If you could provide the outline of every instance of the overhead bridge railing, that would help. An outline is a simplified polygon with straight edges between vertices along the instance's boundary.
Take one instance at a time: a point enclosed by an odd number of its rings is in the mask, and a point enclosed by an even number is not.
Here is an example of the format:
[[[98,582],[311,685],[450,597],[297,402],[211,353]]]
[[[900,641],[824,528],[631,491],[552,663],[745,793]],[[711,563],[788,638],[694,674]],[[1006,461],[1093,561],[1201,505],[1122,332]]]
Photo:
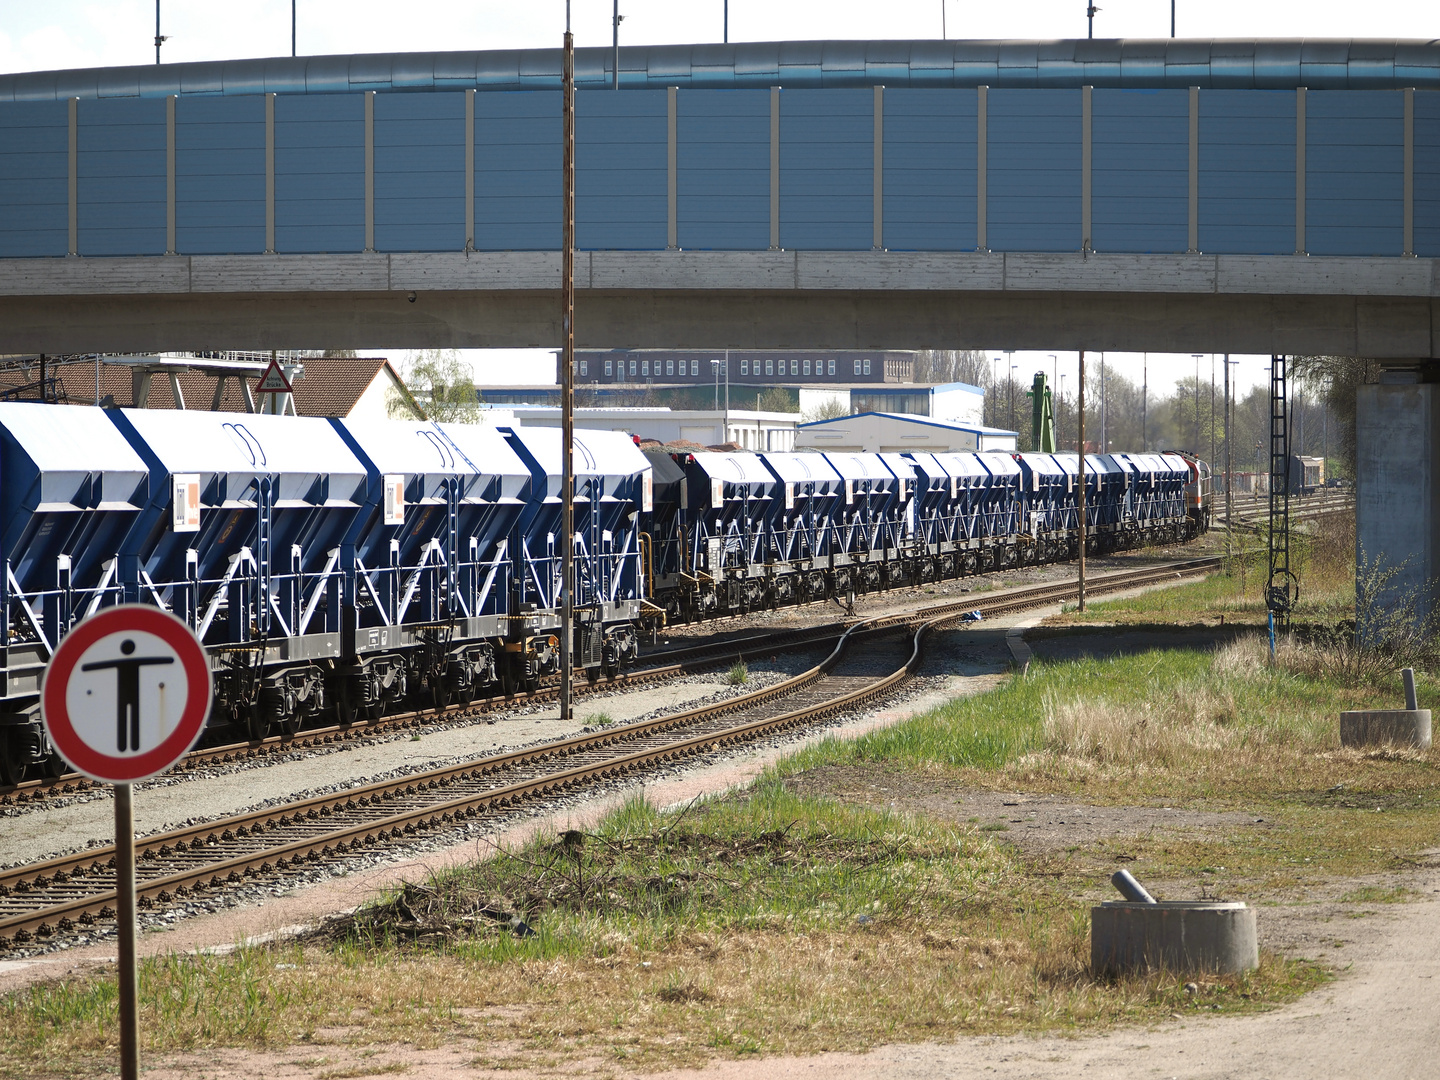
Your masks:
[[[1391,84],[1385,89],[1176,87],[1167,76],[1154,86],[831,85],[722,89],[681,86],[577,94],[577,245],[592,251],[899,251],[1440,256],[1440,90]],[[543,88],[494,93],[437,86],[333,93],[76,97],[0,102],[0,174],[27,178],[0,191],[0,258],[559,251],[560,92]]]

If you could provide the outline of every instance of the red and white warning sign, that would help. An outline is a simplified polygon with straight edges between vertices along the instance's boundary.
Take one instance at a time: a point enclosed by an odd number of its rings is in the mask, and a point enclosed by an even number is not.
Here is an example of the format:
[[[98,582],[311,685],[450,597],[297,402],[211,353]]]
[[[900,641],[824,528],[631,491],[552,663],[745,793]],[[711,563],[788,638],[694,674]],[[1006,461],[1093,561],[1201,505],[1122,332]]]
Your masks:
[[[277,358],[272,357],[259,382],[255,388],[255,393],[293,393],[293,387],[278,362]]]
[[[210,710],[212,689],[209,665],[204,649],[185,623],[165,611],[145,605],[124,605],[103,610],[79,623],[63,640],[47,667],[41,697],[42,720],[49,740],[72,769],[101,782],[123,784],[158,775],[180,760],[200,736]]]

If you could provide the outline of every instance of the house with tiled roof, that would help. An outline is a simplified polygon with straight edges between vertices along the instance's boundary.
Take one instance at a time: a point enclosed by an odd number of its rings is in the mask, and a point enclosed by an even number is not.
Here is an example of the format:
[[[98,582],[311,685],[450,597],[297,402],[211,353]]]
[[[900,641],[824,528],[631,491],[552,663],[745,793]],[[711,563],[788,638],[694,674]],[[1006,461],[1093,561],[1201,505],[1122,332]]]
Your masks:
[[[228,353],[197,356],[175,355],[48,359],[37,357],[0,358],[0,400],[37,400],[108,407],[180,408],[233,412],[273,411],[320,417],[387,418],[391,399],[397,399],[416,416],[424,415],[395,369],[385,357],[282,356],[277,359],[292,385],[293,395],[266,395],[255,393],[269,355]]]

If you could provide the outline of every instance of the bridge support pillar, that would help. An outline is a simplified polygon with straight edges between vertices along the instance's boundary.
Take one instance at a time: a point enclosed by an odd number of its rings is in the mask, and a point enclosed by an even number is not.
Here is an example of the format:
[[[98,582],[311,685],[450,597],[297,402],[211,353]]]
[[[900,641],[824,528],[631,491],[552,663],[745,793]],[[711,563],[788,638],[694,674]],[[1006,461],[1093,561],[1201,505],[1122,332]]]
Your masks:
[[[1377,640],[1402,623],[1411,628],[1430,619],[1440,600],[1440,384],[1424,382],[1422,373],[1433,364],[1383,371],[1380,383],[1358,387],[1356,433],[1357,621],[1362,639]]]

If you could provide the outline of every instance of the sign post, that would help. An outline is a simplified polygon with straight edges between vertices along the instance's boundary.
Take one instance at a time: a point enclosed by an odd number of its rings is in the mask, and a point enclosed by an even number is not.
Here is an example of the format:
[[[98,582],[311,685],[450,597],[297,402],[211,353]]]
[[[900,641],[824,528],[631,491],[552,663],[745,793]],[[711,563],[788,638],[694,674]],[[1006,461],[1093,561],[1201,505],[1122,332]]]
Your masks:
[[[210,710],[212,689],[208,657],[187,624],[164,610],[143,605],[122,605],[104,610],[78,624],[62,641],[47,666],[41,694],[41,715],[48,739],[72,769],[95,780],[114,785],[118,951],[118,986],[122,1080],[138,1080],[138,994],[136,952],[136,898],[132,783],[166,771],[186,754],[203,730]]]

